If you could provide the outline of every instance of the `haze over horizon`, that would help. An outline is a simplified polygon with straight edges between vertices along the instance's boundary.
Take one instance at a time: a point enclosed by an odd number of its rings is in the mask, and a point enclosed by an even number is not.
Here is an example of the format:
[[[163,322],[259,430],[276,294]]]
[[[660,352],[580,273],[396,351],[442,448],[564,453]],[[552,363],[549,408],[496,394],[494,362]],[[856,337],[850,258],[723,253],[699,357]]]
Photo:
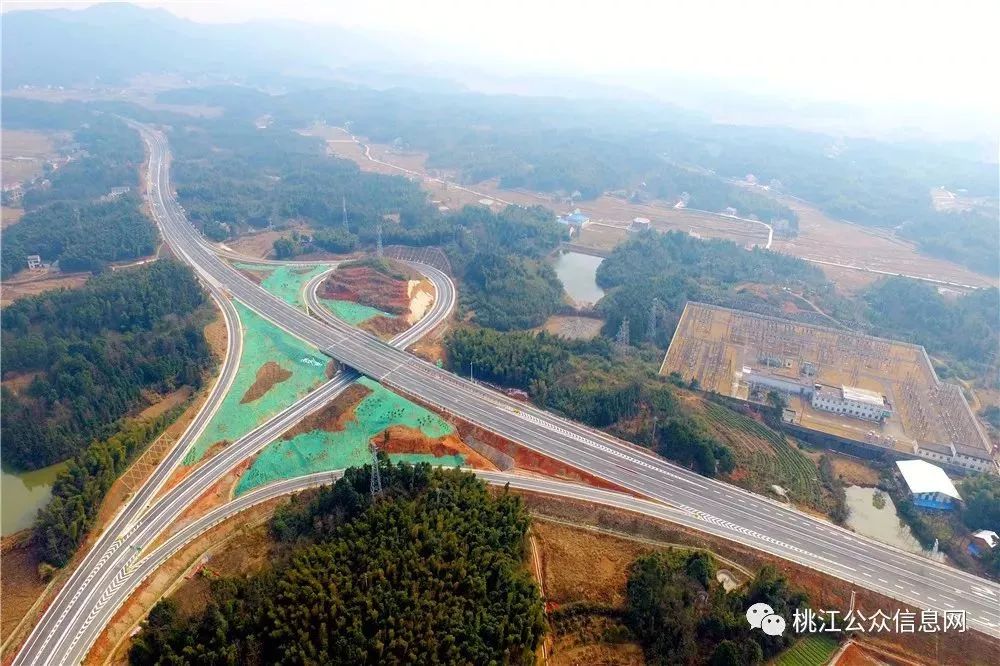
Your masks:
[[[505,3],[503,12],[493,11],[482,3],[453,3],[437,0],[416,4],[394,0],[372,3],[302,1],[291,6],[263,2],[156,0],[134,3],[145,8],[163,8],[177,16],[201,23],[235,23],[251,21],[294,21],[312,25],[329,24],[413,41],[413,64],[442,64],[484,69],[503,75],[571,76],[632,88],[665,98],[678,94],[677,88],[711,86],[755,96],[788,98],[799,104],[837,103],[861,106],[873,111],[963,119],[980,116],[991,132],[990,116],[1000,115],[1000,88],[983,76],[996,62],[992,28],[1000,22],[1000,5],[974,0],[951,4],[946,12],[938,2],[881,2],[876,6],[856,0],[820,8],[788,0],[752,5],[724,0],[694,5],[663,7],[636,0],[623,0],[612,5],[568,2],[531,3],[521,0]],[[100,3],[10,0],[3,11],[64,8],[79,9]],[[904,114],[896,125],[905,125],[908,119]]]

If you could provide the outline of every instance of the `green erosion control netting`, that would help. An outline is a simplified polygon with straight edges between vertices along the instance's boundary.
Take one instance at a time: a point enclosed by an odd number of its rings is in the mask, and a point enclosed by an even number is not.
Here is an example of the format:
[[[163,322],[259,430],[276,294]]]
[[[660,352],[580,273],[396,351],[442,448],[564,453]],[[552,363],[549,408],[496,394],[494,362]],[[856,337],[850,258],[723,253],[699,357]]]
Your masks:
[[[346,322],[353,325],[358,325],[373,317],[381,315],[390,318],[395,318],[397,315],[392,314],[364,305],[352,301],[335,299],[322,299],[321,302],[336,316]]]
[[[275,441],[263,449],[253,464],[240,479],[235,492],[239,495],[272,482],[312,473],[362,465],[370,461],[369,441],[390,426],[399,425],[419,430],[427,437],[436,439],[452,433],[453,427],[435,414],[395,394],[368,378],[360,378],[358,382],[372,391],[355,408],[355,418],[347,422],[344,430],[333,432],[315,430],[298,435],[287,441]],[[425,461],[449,467],[464,464],[464,458],[459,455],[436,457],[431,454],[391,454],[392,460],[413,463]]]
[[[326,266],[293,266],[261,265],[246,263],[236,263],[235,268],[265,275],[261,285],[265,290],[292,305],[304,308],[305,305],[301,297],[302,288],[312,279],[330,268]]]
[[[235,303],[243,328],[243,351],[236,377],[231,388],[224,398],[219,409],[197,441],[185,457],[184,464],[192,464],[198,461],[212,445],[223,440],[234,441],[299,399],[326,380],[325,369],[330,360],[310,346],[272,325],[241,304]],[[247,392],[255,383],[258,371],[268,362],[277,363],[283,374],[292,373],[287,378],[271,385],[261,396],[246,403],[241,402]]]

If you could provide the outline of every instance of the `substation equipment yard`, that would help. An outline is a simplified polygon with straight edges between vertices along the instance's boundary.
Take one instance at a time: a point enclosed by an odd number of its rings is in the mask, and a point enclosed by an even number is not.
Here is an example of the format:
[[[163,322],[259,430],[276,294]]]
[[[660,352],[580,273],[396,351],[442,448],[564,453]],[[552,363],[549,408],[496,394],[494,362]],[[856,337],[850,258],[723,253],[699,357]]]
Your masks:
[[[783,395],[788,403],[782,419],[795,429],[891,453],[898,457],[919,457],[957,470],[998,472],[997,455],[959,387],[939,379],[923,346],[699,303],[687,303],[660,369],[662,375],[676,373],[686,381],[695,380],[702,390],[745,401],[764,402],[773,390]]]

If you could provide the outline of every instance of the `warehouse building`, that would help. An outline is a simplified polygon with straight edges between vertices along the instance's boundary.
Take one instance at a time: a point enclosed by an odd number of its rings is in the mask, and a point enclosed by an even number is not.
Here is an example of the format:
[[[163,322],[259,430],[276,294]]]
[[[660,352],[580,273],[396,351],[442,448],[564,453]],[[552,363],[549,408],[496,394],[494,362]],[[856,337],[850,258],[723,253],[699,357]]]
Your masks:
[[[914,505],[922,508],[943,510],[950,509],[956,501],[960,501],[961,497],[951,480],[942,468],[922,460],[905,460],[895,462],[909,490]]]

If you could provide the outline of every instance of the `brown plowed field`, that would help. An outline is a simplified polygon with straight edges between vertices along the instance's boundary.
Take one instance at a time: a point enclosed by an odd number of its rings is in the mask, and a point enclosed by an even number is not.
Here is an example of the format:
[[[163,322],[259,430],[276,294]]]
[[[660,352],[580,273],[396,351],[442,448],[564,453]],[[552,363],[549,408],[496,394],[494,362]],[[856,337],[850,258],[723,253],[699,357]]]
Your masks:
[[[327,299],[348,300],[394,314],[402,314],[409,311],[410,305],[407,280],[399,280],[364,266],[343,268],[333,272],[322,284],[322,297]]]

